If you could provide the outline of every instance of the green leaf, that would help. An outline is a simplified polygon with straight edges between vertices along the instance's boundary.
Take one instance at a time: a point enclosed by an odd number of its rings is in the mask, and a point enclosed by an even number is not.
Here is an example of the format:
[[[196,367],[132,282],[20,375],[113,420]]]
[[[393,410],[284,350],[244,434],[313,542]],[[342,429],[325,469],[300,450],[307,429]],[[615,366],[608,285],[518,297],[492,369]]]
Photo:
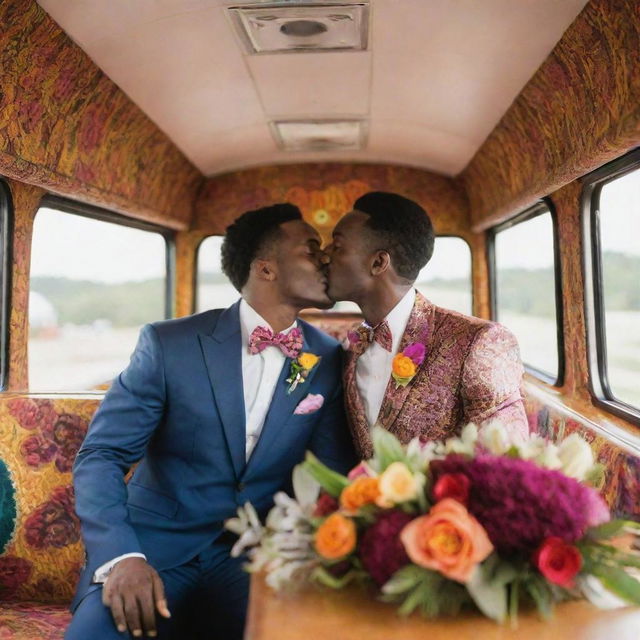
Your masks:
[[[314,569],[311,576],[311,580],[330,588],[338,590],[342,589],[358,577],[359,573],[357,571],[351,570],[341,577],[337,577],[328,572],[324,567],[320,566]]]
[[[605,476],[605,466],[600,463],[596,463],[587,473],[585,477],[585,483],[599,490],[604,484]]]
[[[381,588],[382,593],[388,595],[397,595],[408,591],[415,587],[422,579],[422,570],[414,565],[408,565],[395,572],[387,582]]]
[[[300,466],[306,471],[318,482],[325,491],[334,498],[338,498],[342,491],[349,483],[348,478],[332,470],[317,459],[309,450],[306,454],[305,462]]]
[[[535,603],[538,611],[542,617],[546,620],[551,618],[553,610],[553,595],[545,579],[541,576],[531,573],[523,581],[524,587]]]
[[[398,461],[406,463],[406,455],[403,447],[397,438],[384,428],[377,426],[372,431],[372,437],[375,456],[380,461],[380,470],[383,471],[392,463]]]
[[[501,563],[494,553],[488,560],[478,566],[472,575],[470,581],[466,583],[466,587],[471,597],[477,606],[487,617],[500,622],[505,620],[507,613],[507,584],[515,579],[515,570],[506,563]]]
[[[607,539],[615,536],[629,530],[640,534],[640,524],[633,521],[617,519],[589,529],[587,530],[586,535],[590,538],[598,540],[599,539]]]
[[[600,565],[593,568],[594,575],[600,579],[604,587],[622,599],[632,604],[640,605],[640,582],[632,577],[623,569],[605,565]]]

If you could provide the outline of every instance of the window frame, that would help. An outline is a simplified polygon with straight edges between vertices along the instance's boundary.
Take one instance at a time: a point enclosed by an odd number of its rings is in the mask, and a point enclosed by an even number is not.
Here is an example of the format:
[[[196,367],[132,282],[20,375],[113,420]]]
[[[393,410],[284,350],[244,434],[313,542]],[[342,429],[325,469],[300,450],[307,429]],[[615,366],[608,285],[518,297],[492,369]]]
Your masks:
[[[13,261],[13,249],[12,245],[14,213],[10,188],[4,180],[0,177],[0,269],[2,270],[0,282],[0,391],[6,390],[8,380],[9,358],[9,332],[11,301],[12,269]]]
[[[556,314],[556,341],[558,366],[557,373],[555,377],[523,361],[524,370],[529,374],[551,386],[560,387],[564,384],[565,368],[564,335],[564,315],[562,293],[562,277],[560,257],[557,212],[550,198],[544,197],[531,206],[513,216],[508,220],[492,227],[487,232],[487,257],[489,265],[489,278],[491,319],[498,322],[497,287],[497,271],[495,241],[498,234],[505,230],[544,214],[549,213],[551,218],[553,235],[553,251],[554,263],[553,267],[554,279],[554,290]]]
[[[176,256],[176,232],[163,226],[127,217],[109,210],[54,195],[46,195],[41,200],[34,218],[34,222],[41,208],[52,208],[69,214],[126,227],[157,233],[162,236],[165,242],[165,255],[164,320],[174,317],[175,287],[176,276],[175,272]]]
[[[200,273],[199,268],[199,257],[202,244],[208,239],[213,237],[224,238],[224,234],[219,234],[211,233],[201,238],[198,242],[195,249],[195,254],[192,277],[193,296],[191,312],[192,314],[204,312],[206,310],[198,311],[199,293],[199,277]],[[237,292],[239,297],[241,297],[241,293]],[[229,285],[233,287],[230,281]]]
[[[474,288],[474,272],[475,268],[473,248],[468,239],[465,237],[451,233],[444,234],[438,234],[434,235],[434,248],[435,246],[435,242],[440,238],[453,238],[461,240],[465,243],[469,251],[470,267],[469,277],[470,279],[471,309],[464,315],[472,316],[474,315],[476,295]],[[430,261],[424,266],[427,267]],[[415,282],[414,287],[415,289]]]
[[[595,404],[620,417],[640,425],[640,407],[635,407],[615,397],[609,384],[606,338],[606,325],[603,286],[603,273],[600,225],[600,194],[604,186],[625,175],[640,169],[640,147],[595,170],[584,177],[581,201],[581,225],[584,242],[582,251],[584,284],[584,307],[586,326],[589,390]]]

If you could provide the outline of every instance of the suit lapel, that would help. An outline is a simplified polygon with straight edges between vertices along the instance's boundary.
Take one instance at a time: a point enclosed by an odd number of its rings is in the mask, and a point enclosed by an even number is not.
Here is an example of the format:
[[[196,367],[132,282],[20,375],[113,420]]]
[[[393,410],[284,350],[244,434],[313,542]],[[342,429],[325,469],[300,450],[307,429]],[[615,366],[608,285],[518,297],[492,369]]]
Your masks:
[[[344,370],[344,377],[343,381],[344,385],[345,401],[348,419],[356,446],[358,455],[363,459],[370,458],[373,454],[373,447],[369,428],[363,403],[357,387],[356,376],[356,370],[357,358],[354,352],[348,351],[347,358]]]
[[[224,431],[225,437],[231,456],[236,478],[240,478],[245,466],[245,415],[241,350],[242,346],[239,316],[239,301],[221,313],[215,328],[211,335],[200,335],[199,337],[210,382]]]
[[[412,388],[413,383],[419,375],[429,357],[432,338],[433,318],[435,311],[435,306],[418,292],[416,292],[416,299],[399,347],[399,354],[410,344],[417,342],[425,343],[426,353],[424,361],[418,368],[414,377],[405,387],[398,386],[389,371],[389,380],[378,417],[378,421],[388,430],[393,432],[393,426]]]
[[[291,393],[287,393],[289,385],[285,380],[289,377],[292,359],[286,358],[276,385],[269,409],[266,416],[258,441],[245,469],[245,479],[254,470],[260,467],[261,462],[267,454],[270,448],[280,437],[298,403],[308,394],[311,383],[318,370],[322,365],[322,359],[315,365],[304,382],[298,385]],[[301,326],[303,333],[303,343],[302,352],[313,352],[304,333],[304,326]]]

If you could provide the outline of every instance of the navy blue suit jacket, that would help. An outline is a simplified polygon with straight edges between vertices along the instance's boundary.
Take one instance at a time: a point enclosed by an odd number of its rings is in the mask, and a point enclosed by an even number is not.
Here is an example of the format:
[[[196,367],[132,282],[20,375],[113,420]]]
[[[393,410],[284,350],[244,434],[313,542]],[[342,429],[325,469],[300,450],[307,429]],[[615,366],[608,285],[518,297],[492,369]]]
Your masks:
[[[74,466],[76,508],[81,521],[87,557],[73,605],[87,593],[95,570],[115,557],[130,552],[142,552],[156,570],[174,567],[191,559],[221,535],[224,520],[234,515],[238,506],[250,501],[261,514],[269,510],[275,492],[289,487],[292,470],[309,448],[330,467],[345,472],[354,461],[353,447],[345,419],[341,382],[341,349],[335,340],[301,320],[305,350],[321,356],[320,362],[291,394],[287,394],[290,359],[285,361],[259,440],[249,460],[245,463],[245,417],[242,378],[239,307],[238,303],[225,310],[213,310],[185,318],[145,325],[128,367],[117,377],[95,415]],[[294,415],[296,406],[308,393],[323,394],[324,406],[314,414]],[[128,484],[124,482],[125,473],[140,460]]]

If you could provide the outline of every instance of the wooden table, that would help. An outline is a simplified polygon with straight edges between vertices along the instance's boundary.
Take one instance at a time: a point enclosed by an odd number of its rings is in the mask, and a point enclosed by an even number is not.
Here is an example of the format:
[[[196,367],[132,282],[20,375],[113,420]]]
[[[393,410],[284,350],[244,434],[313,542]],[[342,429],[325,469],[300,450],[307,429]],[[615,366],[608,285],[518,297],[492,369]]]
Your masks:
[[[542,621],[533,610],[520,614],[518,628],[514,630],[497,624],[477,614],[470,613],[454,618],[429,620],[415,614],[407,619],[398,617],[393,606],[378,602],[356,587],[338,591],[311,587],[303,592],[291,594],[273,592],[265,583],[262,575],[253,575],[251,583],[250,605],[245,640],[463,640],[468,639],[476,640],[640,640],[640,608],[628,608],[613,610],[600,610],[584,600],[564,603],[556,607],[553,620]]]

